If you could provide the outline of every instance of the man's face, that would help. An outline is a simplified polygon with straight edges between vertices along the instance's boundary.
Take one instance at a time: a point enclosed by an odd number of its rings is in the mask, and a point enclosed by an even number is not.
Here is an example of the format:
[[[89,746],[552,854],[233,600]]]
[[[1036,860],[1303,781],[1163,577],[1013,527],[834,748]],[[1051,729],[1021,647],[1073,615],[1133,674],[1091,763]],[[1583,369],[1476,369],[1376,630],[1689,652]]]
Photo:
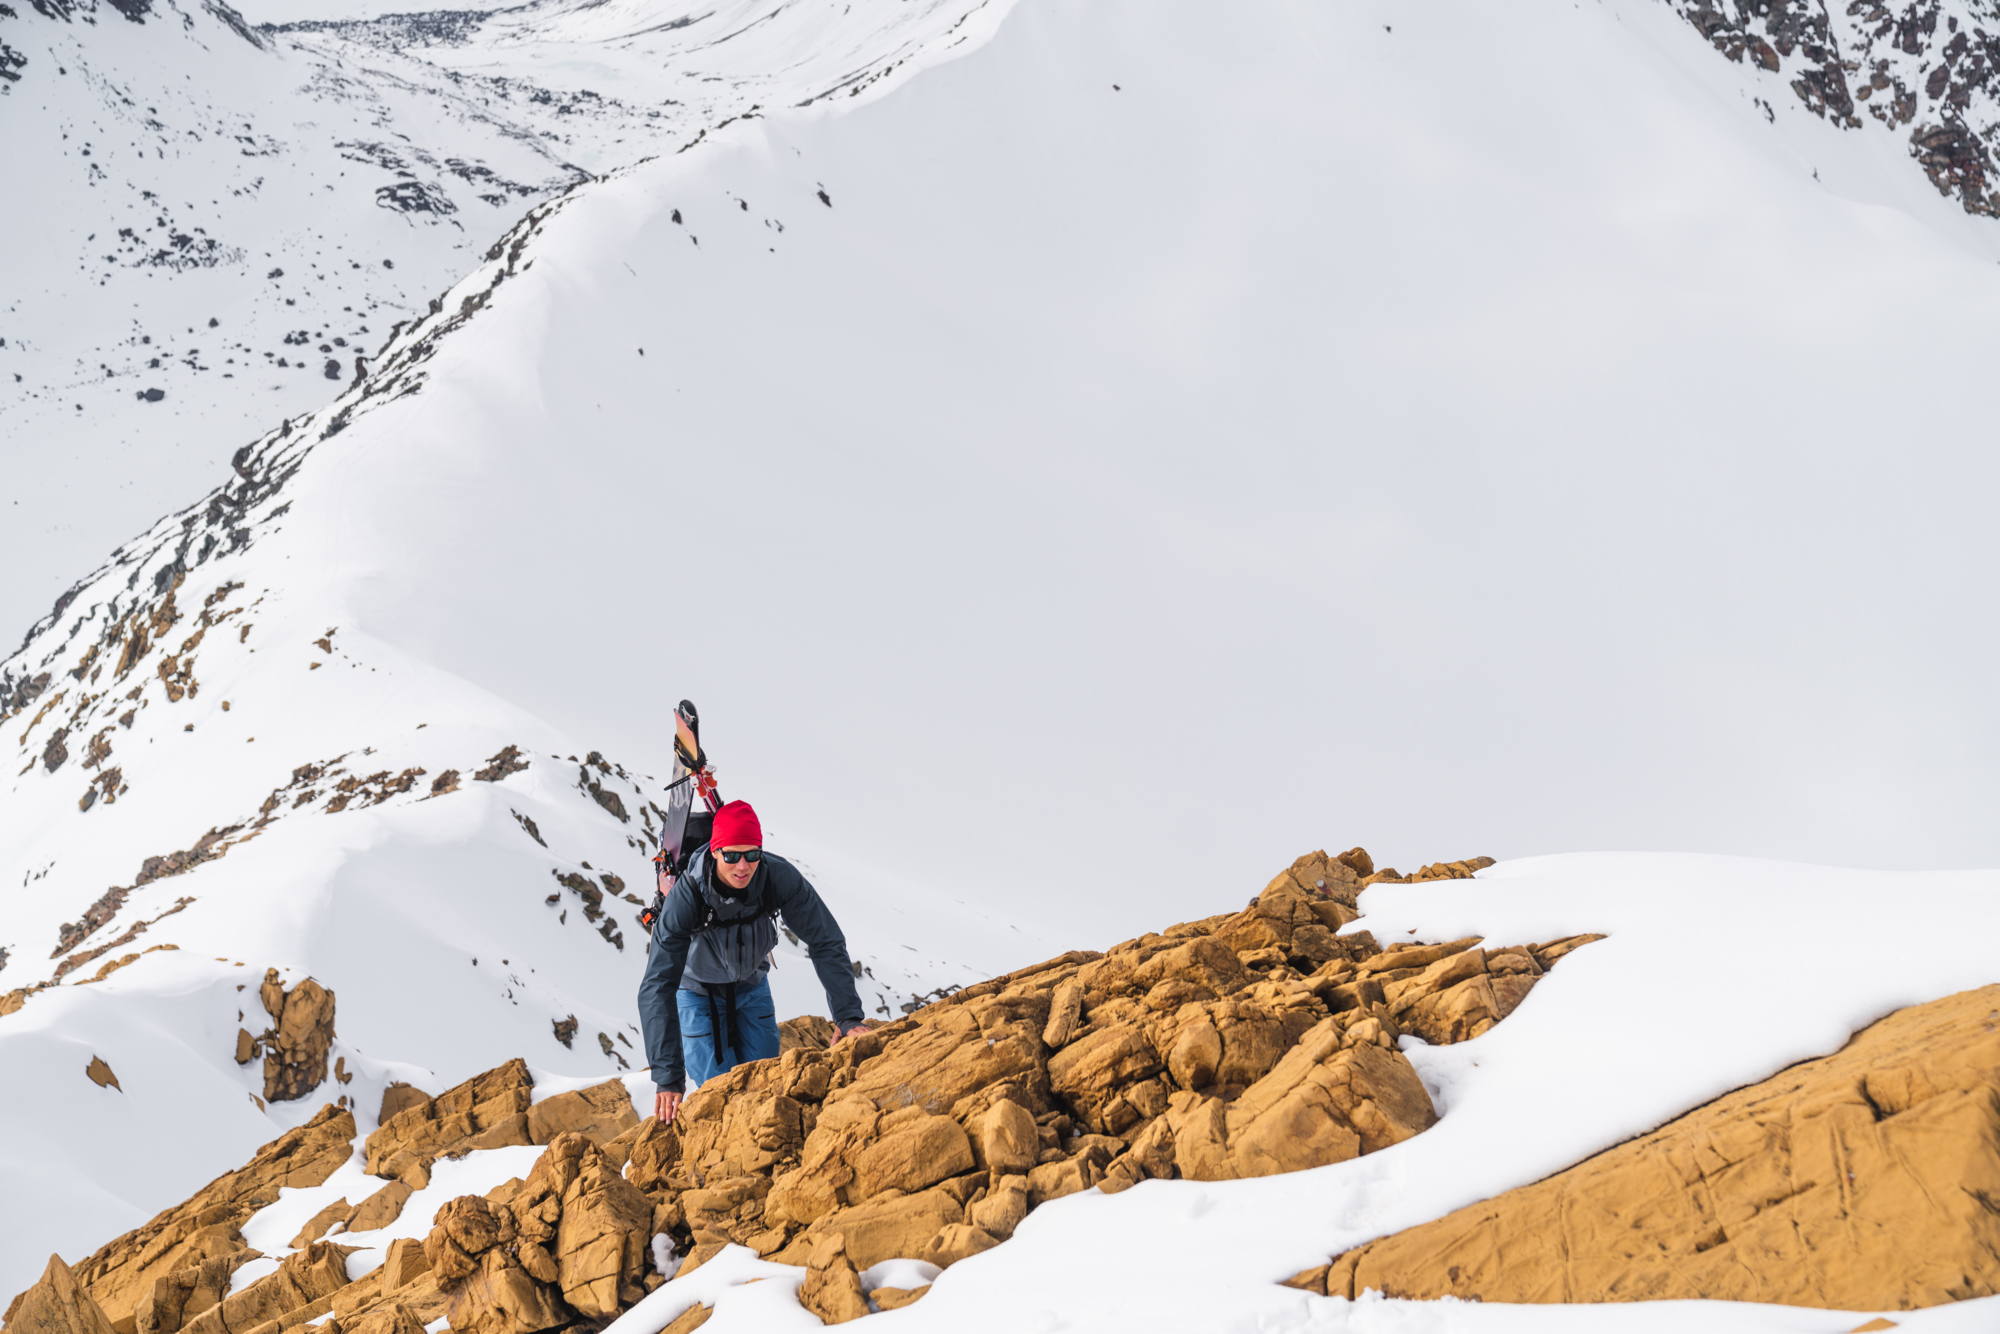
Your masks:
[[[757,851],[756,845],[735,845],[716,850],[717,854],[714,858],[714,864],[718,875],[725,884],[735,890],[745,889],[750,883],[758,866],[746,857],[738,860],[732,865],[725,854],[735,854]]]

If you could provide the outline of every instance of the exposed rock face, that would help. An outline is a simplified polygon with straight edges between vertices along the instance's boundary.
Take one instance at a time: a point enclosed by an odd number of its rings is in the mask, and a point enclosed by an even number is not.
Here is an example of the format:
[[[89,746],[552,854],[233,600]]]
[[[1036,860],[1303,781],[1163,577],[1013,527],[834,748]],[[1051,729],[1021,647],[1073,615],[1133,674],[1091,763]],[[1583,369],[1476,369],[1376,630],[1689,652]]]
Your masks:
[[[1558,957],[1583,939],[1487,952],[1476,939],[1382,950],[1367,932],[1338,936],[1373,865],[1360,849],[1301,858],[1241,911],[1148,934],[1101,955],[1078,951],[966,989],[873,1032],[832,1045],[824,1021],[788,1021],[779,1058],[742,1066],[695,1091],[672,1126],[638,1116],[617,1080],[533,1102],[532,1076],[519,1058],[435,1096],[393,1085],[364,1147],[364,1170],[386,1182],[352,1207],[343,1198],[304,1223],[279,1269],[230,1293],[234,1275],[252,1257],[239,1227],[283,1187],[318,1185],[350,1156],[351,1115],[333,1108],[262,1150],[251,1164],[83,1262],[75,1276],[118,1334],[276,1334],[330,1315],[344,1334],[410,1334],[443,1318],[464,1334],[519,1334],[608,1321],[661,1283],[650,1241],[665,1232],[694,1268],[732,1241],[808,1270],[801,1300],[830,1324],[869,1312],[858,1274],[900,1256],[945,1267],[1005,1242],[1033,1208],[1095,1186],[1115,1192],[1148,1177],[1222,1179],[1296,1170],[1375,1151],[1422,1131],[1435,1113],[1395,1039],[1408,1028],[1451,1042],[1490,1028]],[[422,1242],[395,1241],[377,1268],[350,1284],[337,1235],[395,1221],[440,1156],[532,1142],[549,1146],[528,1177],[438,1209]],[[324,1077],[334,997],[309,980],[286,992],[271,973],[262,994],[278,1025],[259,1041],[283,1088],[303,1090]],[[924,1290],[873,1294],[882,1309],[915,1301]]]
[[[328,1105],[312,1121],[265,1146],[244,1168],[216,1179],[189,1200],[115,1240],[76,1266],[76,1277],[120,1334],[136,1334],[140,1304],[150,1298],[158,1281],[211,1260],[240,1261],[252,1255],[238,1228],[257,1210],[277,1200],[280,1187],[318,1186],[349,1158],[356,1128],[351,1114]],[[149,1328],[167,1334],[179,1324],[157,1324]],[[176,1280],[192,1292],[200,1280]]]
[[[1475,940],[1381,950],[1365,932],[1340,937],[1371,862],[1362,851],[1301,858],[1240,912],[1151,933],[1100,955],[1078,952],[975,986],[866,1035],[824,1048],[804,1033],[775,1060],[739,1067],[691,1094],[671,1128],[647,1120],[610,1146],[630,1154],[629,1179],[657,1203],[655,1222],[701,1263],[731,1241],[811,1271],[809,1304],[826,1320],[843,1319],[858,1294],[841,1275],[899,1256],[944,1266],[1001,1243],[1033,1207],[1095,1186],[1115,1192],[1149,1177],[1227,1179],[1319,1166],[1396,1144],[1432,1124],[1436,1113],[1395,1038],[1418,1027],[1436,1042],[1462,1041],[1496,1024],[1570,943],[1487,951]]]
[[[2000,191],[1994,190],[1994,110],[2000,95],[2000,32],[1987,33],[1979,23],[1991,20],[1991,10],[1931,0],[1893,6],[1882,0],[1855,0],[1844,6],[1823,5],[1810,0],[1764,0],[1756,5],[1709,0],[1669,1],[1726,58],[1780,75],[1806,109],[1837,126],[1859,131],[1869,118],[1894,131],[1908,125],[1909,152],[1942,195],[1957,199],[1968,214],[2000,215]]]
[[[112,1334],[112,1326],[98,1305],[77,1281],[72,1272],[57,1255],[52,1255],[40,1281],[14,1299],[5,1312],[4,1323],[10,1334]]]
[[[470,1195],[453,1200],[441,1210],[423,1249],[446,1297],[451,1329],[479,1334],[523,1334],[571,1322],[577,1316],[609,1318],[644,1295],[653,1207],[596,1144],[580,1133],[566,1132],[557,1135],[524,1184],[503,1202]]]
[[[565,1131],[577,1132],[602,1146],[635,1129],[640,1123],[626,1088],[616,1080],[532,1102],[533,1081],[523,1060],[515,1059],[432,1098],[407,1085],[392,1086],[384,1095],[381,1125],[365,1142],[365,1171],[383,1178],[399,1178],[420,1187],[435,1159],[476,1149],[549,1143]]]
[[[638,1124],[639,1118],[627,1089],[616,1079],[593,1087],[552,1096],[530,1107],[528,1127],[531,1143],[547,1144],[564,1131],[580,1132],[599,1144],[607,1143]]]
[[[1990,986],[1896,1013],[1859,1034],[1844,1049],[1725,1096],[1657,1130],[1540,1182],[1356,1249],[1293,1282],[1348,1297],[1369,1289],[1407,1298],[1456,1297],[1497,1302],[1591,1302],[1704,1298],[1864,1310],[1917,1308],[2000,1293],[2000,1071],[2000,986]]]
[[[263,1037],[265,1098],[270,1101],[296,1100],[306,1096],[326,1080],[329,1048],[334,1036],[335,994],[308,977],[286,992],[275,969],[270,969],[261,987],[260,997],[275,1026]]]
[[[377,1176],[395,1178],[417,1166],[427,1173],[430,1162],[450,1151],[528,1144],[527,1113],[531,1101],[532,1078],[519,1058],[442,1093],[435,1099],[426,1098],[407,1107],[382,1124],[366,1141],[365,1171]]]

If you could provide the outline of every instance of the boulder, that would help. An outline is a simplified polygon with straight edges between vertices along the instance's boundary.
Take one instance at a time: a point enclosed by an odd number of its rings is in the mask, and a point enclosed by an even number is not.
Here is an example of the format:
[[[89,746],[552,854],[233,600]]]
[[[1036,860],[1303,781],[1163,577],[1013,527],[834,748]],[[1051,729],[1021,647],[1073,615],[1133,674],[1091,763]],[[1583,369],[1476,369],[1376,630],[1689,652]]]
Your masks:
[[[1435,1111],[1417,1075],[1404,1056],[1368,1041],[1348,1044],[1337,1020],[1329,1017],[1311,1031],[1268,1073],[1231,1102],[1190,1092],[1174,1094],[1166,1119],[1173,1136],[1175,1165],[1181,1177],[1218,1180],[1271,1175],[1339,1162],[1407,1139],[1436,1122]]]
[[[846,1254],[844,1236],[839,1233],[829,1233],[819,1237],[814,1243],[806,1265],[806,1274],[798,1290],[798,1303],[828,1325],[843,1323],[871,1314],[868,1299],[861,1286],[855,1267]]]
[[[430,1271],[430,1263],[420,1239],[400,1238],[389,1242],[380,1270],[382,1277],[380,1291],[386,1296],[410,1284]]]
[[[377,1306],[351,1324],[343,1325],[341,1334],[422,1334],[424,1327],[415,1314],[405,1303],[391,1301]]]
[[[2000,1149],[2000,986],[1989,986],[1897,1012],[1857,1034],[1842,1050],[1726,1095],[1660,1128],[1541,1181],[1337,1256],[1321,1281],[1334,1296],[1374,1290],[1396,1297],[1525,1303],[1700,1299],[1763,1302],[1848,1310],[1912,1309],[2000,1294]]]
[[[353,1206],[343,1197],[322,1209],[306,1222],[288,1244],[291,1249],[301,1248],[325,1236],[330,1228],[345,1223],[353,1212]],[[142,1318],[141,1327],[145,1324]]]
[[[961,1205],[946,1190],[935,1188],[912,1195],[886,1197],[824,1215],[807,1231],[815,1245],[819,1237],[837,1233],[843,1237],[846,1256],[857,1269],[865,1270],[887,1259],[914,1257],[946,1225],[965,1221]]]
[[[990,1249],[1000,1244],[1000,1239],[971,1224],[948,1224],[930,1239],[916,1258],[943,1269],[961,1260]]]
[[[327,1077],[328,1054],[334,1036],[335,994],[308,977],[288,991],[282,987],[276,969],[270,969],[260,989],[261,999],[274,1021],[274,1029],[263,1038],[265,1099],[270,1102],[305,1098]]]
[[[455,1334],[527,1334],[569,1323],[573,1317],[564,1311],[551,1286],[532,1277],[505,1250],[496,1248],[483,1253],[471,1274],[458,1282],[452,1293],[448,1310],[449,1329]]]
[[[285,1257],[277,1270],[236,1291],[180,1325],[185,1334],[242,1334],[266,1322],[279,1320],[299,1312],[308,1312],[298,1323],[330,1311],[333,1295],[348,1284],[346,1257],[355,1249],[326,1242],[315,1242]]]
[[[9,1334],[112,1334],[111,1322],[59,1256],[52,1254],[39,1281],[15,1299],[6,1313],[5,1327]]]
[[[930,1285],[926,1284],[913,1289],[900,1289],[889,1287],[875,1289],[868,1294],[871,1301],[883,1311],[894,1310],[914,1303],[929,1291]]]
[[[230,1255],[212,1258],[156,1279],[149,1294],[141,1299],[136,1311],[137,1328],[140,1334],[174,1334],[191,1317],[200,1315],[228,1296],[235,1271],[250,1259],[261,1258],[258,1251],[245,1249]]]
[[[996,1176],[1024,1173],[1038,1162],[1041,1145],[1034,1117],[1027,1109],[1014,1101],[1002,1100],[992,1103],[979,1122],[978,1149],[983,1166]]]
[[[971,1143],[964,1129],[948,1116],[929,1115],[914,1107],[912,1116],[855,1154],[852,1198],[865,1200],[892,1189],[913,1194],[947,1179],[975,1169]]]
[[[624,1292],[638,1283],[644,1272],[651,1235],[652,1205],[590,1146],[588,1155],[580,1154],[576,1174],[562,1190],[560,1220],[552,1250],[564,1299],[580,1314],[594,1318],[614,1317],[625,1305]],[[551,1147],[552,1154],[558,1144],[588,1142],[574,1132],[565,1132]],[[522,1197],[532,1196],[538,1184],[532,1175]]]
[[[364,1170],[379,1177],[396,1178],[425,1160],[463,1150],[529,1143],[527,1114],[530,1108],[533,1082],[524,1061],[518,1058],[461,1084],[432,1099],[414,1102],[383,1123],[366,1141]]]
[[[579,1132],[603,1146],[637,1125],[640,1119],[633,1105],[630,1092],[621,1081],[614,1079],[592,1087],[554,1095],[532,1105],[528,1111],[528,1134],[531,1144],[545,1144],[564,1131]]]
[[[1002,1241],[1010,1238],[1015,1228],[1026,1216],[1030,1208],[1030,1190],[1026,1175],[1010,1175],[998,1178],[983,1198],[969,1206],[966,1211],[967,1221],[982,1231]]]
[[[410,1183],[399,1180],[389,1183],[369,1196],[345,1219],[345,1231],[350,1232],[371,1232],[388,1226],[399,1218],[405,1204],[413,1192]]]

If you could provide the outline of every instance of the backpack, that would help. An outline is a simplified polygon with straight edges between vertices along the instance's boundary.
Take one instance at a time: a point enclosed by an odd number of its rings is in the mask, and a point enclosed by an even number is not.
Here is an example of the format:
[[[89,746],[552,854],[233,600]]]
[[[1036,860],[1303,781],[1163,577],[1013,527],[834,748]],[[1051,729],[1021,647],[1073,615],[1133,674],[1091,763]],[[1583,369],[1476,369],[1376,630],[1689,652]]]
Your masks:
[[[649,954],[653,928],[663,914],[672,883],[685,873],[696,852],[706,846],[713,820],[713,813],[703,812],[690,816],[684,844],[689,850],[679,866],[669,869],[663,854],[654,860],[659,871],[653,900],[640,915],[640,922],[647,929]],[[760,916],[776,919],[780,911],[775,896],[774,879],[767,873],[760,888],[757,912],[748,917],[732,919],[730,925],[746,923]],[[702,916],[690,933],[691,939],[713,928],[717,924],[714,904],[704,895],[701,899]]]

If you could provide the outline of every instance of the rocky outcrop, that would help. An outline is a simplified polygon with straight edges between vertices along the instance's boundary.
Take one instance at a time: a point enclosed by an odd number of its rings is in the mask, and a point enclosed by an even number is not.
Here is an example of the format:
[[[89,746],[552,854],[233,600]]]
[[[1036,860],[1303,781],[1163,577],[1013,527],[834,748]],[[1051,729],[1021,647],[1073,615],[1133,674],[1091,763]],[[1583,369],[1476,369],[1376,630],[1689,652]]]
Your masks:
[[[451,1329],[476,1334],[524,1334],[568,1323],[576,1317],[607,1319],[644,1296],[653,1210],[647,1198],[621,1176],[616,1165],[590,1138],[575,1132],[562,1132],[551,1143],[524,1184],[501,1200],[466,1195],[450,1202],[439,1213],[423,1249],[447,1299]]]
[[[158,1281],[215,1260],[239,1263],[253,1255],[238,1229],[253,1213],[278,1199],[280,1188],[318,1186],[349,1158],[356,1129],[351,1113],[328,1105],[308,1125],[292,1130],[264,1147],[243,1168],[218,1178],[188,1200],[106,1245],[75,1267],[76,1277],[119,1334],[136,1334],[141,1305],[150,1299]],[[179,1324],[148,1326],[154,1334],[167,1334]],[[198,1279],[176,1280],[191,1291],[200,1284]]]
[[[335,994],[308,977],[289,990],[283,987],[276,969],[267,970],[259,995],[274,1024],[262,1037],[265,1098],[269,1101],[301,1100],[325,1081],[330,1048],[334,1036]]]
[[[250,1251],[239,1228],[283,1186],[319,1185],[350,1155],[353,1117],[334,1107],[262,1150],[252,1163],[85,1261],[76,1277],[118,1334],[277,1334],[330,1314],[343,1334],[410,1334],[441,1319],[467,1334],[517,1334],[608,1321],[662,1282],[653,1239],[668,1236],[685,1272],[734,1242],[807,1271],[800,1299],[830,1324],[917,1300],[925,1289],[862,1291],[860,1274],[893,1257],[946,1266],[1004,1243],[1033,1209],[1091,1187],[1117,1192],[1148,1178],[1230,1179],[1296,1170],[1372,1153],[1423,1131],[1436,1114],[1396,1039],[1410,1031],[1444,1043],[1476,1036],[1502,1019],[1560,956],[1584,939],[1488,950],[1476,939],[1382,949],[1366,931],[1345,933],[1374,865],[1358,850],[1300,858],[1239,911],[1150,933],[1101,953],[1077,951],[959,991],[894,1023],[834,1045],[825,1021],[787,1021],[778,1058],[739,1067],[691,1094],[674,1124],[639,1119],[618,1080],[534,1101],[532,1076],[518,1058],[435,1096],[393,1085],[363,1149],[363,1169],[387,1184],[329,1205],[301,1227],[279,1269],[229,1292]],[[528,1177],[438,1209],[422,1242],[396,1240],[377,1269],[348,1283],[339,1236],[396,1221],[440,1157],[526,1143],[548,1145]],[[278,1026],[263,1039],[295,1086],[324,1071],[334,998],[308,979],[287,993],[270,973],[263,994]]]
[[[1348,1252],[1293,1282],[1319,1292],[1525,1303],[1716,1299],[1856,1310],[1911,1309],[2000,1294],[2000,985],[1897,1012],[1865,1030],[1832,1057],[1804,1062],[1547,1179]]]
[[[1228,1179],[1297,1170],[1367,1154],[1419,1133],[1436,1119],[1426,1092],[1395,1040],[1410,1031],[1444,1043],[1476,1036],[1498,1022],[1576,940],[1486,951],[1476,939],[1382,950],[1366,932],[1343,934],[1372,863],[1359,851],[1301,857],[1240,912],[1168,928],[1096,954],[1079,951],[966,989],[903,1020],[829,1048],[801,1029],[775,1060],[739,1067],[692,1093],[672,1127],[646,1120],[610,1146],[629,1152],[628,1178],[656,1202],[656,1221],[698,1265],[731,1241],[810,1271],[808,1304],[830,1321],[853,1309],[846,1275],[899,1256],[946,1266],[1003,1242],[1032,1208],[1092,1187],[1115,1192],[1148,1178]]]
[[[608,1144],[637,1127],[639,1119],[624,1084],[615,1080],[533,1101],[533,1081],[524,1061],[518,1058],[433,1097],[404,1084],[385,1091],[380,1127],[365,1141],[365,1171],[378,1177],[400,1179],[420,1189],[428,1180],[429,1168],[438,1158],[509,1145],[548,1144],[564,1132],[575,1132],[598,1144]]]
[[[427,1183],[430,1163],[448,1153],[529,1143],[527,1114],[532,1098],[532,1080],[523,1061],[518,1058],[432,1098],[426,1097],[396,1113],[366,1139],[365,1171],[378,1177],[397,1178],[412,1174],[413,1183]]]
[[[112,1326],[98,1305],[78,1282],[72,1272],[57,1255],[51,1255],[41,1279],[14,1299],[5,1311],[3,1323],[10,1334],[112,1334]]]
[[[1778,75],[1808,111],[1849,131],[1865,129],[1869,120],[1901,134],[1907,125],[1907,151],[1941,194],[1957,200],[1968,213],[2000,217],[2000,190],[1995,190],[1996,107],[2000,107],[2000,33],[1983,29],[1992,12],[1939,0],[1892,5],[1883,0],[1853,0],[1845,6],[1822,5],[1813,0],[1765,0],[1755,5],[1704,0],[1668,0],[1728,60]],[[1775,119],[1774,109],[1763,103],[1765,117]]]

